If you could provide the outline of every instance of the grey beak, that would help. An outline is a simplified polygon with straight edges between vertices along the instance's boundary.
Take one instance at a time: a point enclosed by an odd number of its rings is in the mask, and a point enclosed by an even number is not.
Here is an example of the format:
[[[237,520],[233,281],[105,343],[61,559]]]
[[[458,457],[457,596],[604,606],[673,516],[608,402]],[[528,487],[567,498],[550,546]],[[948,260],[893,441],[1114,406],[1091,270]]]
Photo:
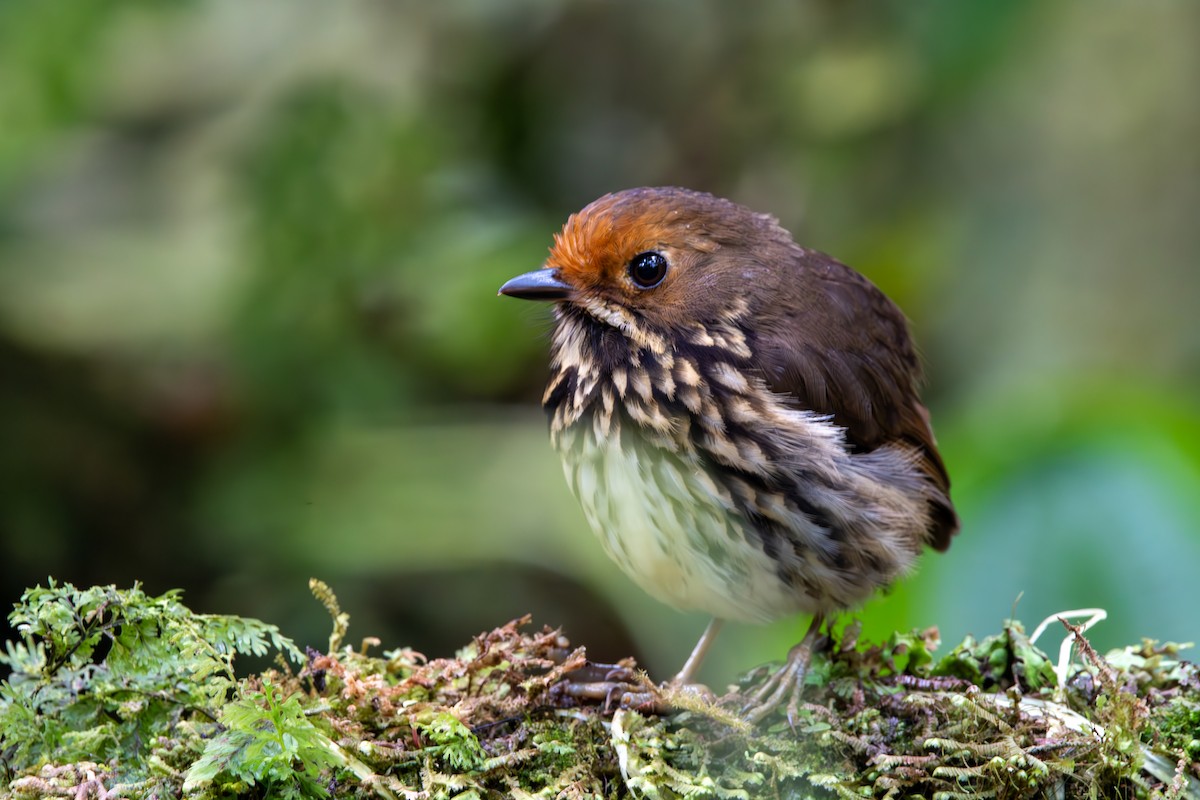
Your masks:
[[[498,294],[524,299],[547,301],[567,300],[572,287],[560,279],[556,269],[541,269],[522,274],[508,281],[500,287]]]

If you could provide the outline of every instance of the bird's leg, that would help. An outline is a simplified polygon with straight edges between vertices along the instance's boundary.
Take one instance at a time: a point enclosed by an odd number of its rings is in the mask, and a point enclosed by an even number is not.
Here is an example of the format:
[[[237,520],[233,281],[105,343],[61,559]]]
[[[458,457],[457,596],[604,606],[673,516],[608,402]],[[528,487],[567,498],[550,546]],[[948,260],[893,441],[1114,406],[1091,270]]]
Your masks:
[[[643,674],[624,664],[613,665],[589,663],[586,667],[571,673],[561,692],[582,701],[602,701],[606,710],[615,704],[623,708],[633,708],[662,713],[671,707],[657,687],[646,680]],[[702,697],[712,697],[708,688],[694,683],[694,677],[722,626],[723,620],[714,617],[709,623],[681,670],[665,686],[677,690],[694,693]]]
[[[692,684],[701,663],[706,656],[722,626],[724,620],[714,617],[709,623],[684,665],[670,682],[678,687]]]
[[[790,650],[784,666],[769,677],[767,681],[751,696],[749,705],[742,711],[745,719],[753,724],[758,723],[781,704],[785,696],[789,696],[786,712],[788,723],[794,727],[798,714],[798,707],[804,681],[819,634],[819,630],[824,621],[824,616],[817,612],[800,642]]]

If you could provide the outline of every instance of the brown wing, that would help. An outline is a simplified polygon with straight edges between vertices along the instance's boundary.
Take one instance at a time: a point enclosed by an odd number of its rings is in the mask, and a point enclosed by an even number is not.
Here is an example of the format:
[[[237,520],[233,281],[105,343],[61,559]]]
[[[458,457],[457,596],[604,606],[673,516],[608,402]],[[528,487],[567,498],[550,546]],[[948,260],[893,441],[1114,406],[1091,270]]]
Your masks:
[[[835,423],[845,428],[847,440],[858,451],[867,452],[890,442],[902,442],[915,447],[922,457],[921,466],[937,490],[928,542],[937,550],[947,549],[959,523],[949,495],[949,478],[937,448],[927,411],[918,396],[920,365],[902,312],[883,293],[860,274],[820,253],[803,251],[794,280],[779,293],[784,305],[771,315],[779,322],[758,345],[763,369],[771,389],[794,396],[803,407],[832,416]]]

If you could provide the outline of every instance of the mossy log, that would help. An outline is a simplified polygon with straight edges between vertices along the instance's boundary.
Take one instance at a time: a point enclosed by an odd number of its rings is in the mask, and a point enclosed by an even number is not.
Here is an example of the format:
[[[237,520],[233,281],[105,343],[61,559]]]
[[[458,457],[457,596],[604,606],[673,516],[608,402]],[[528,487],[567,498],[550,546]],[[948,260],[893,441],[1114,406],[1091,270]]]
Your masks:
[[[131,609],[162,598],[135,597],[107,587],[82,592],[63,586],[55,602],[72,608],[56,629],[26,604],[13,614],[24,641],[10,644],[5,660],[14,671],[0,693],[0,741],[5,797],[88,797],[673,798],[1015,798],[1200,797],[1200,672],[1171,644],[1144,643],[1099,657],[1076,630],[1075,660],[1052,664],[1014,621],[983,641],[967,640],[936,659],[936,631],[897,634],[884,643],[862,643],[853,623],[835,633],[814,658],[794,718],[780,712],[751,727],[738,715],[744,700],[770,673],[766,667],[753,671],[719,698],[653,685],[630,663],[598,669],[557,630],[534,630],[525,618],[480,635],[453,657],[430,660],[406,648],[371,654],[375,641],[356,649],[343,646],[347,619],[325,586],[314,586],[336,622],[327,653],[310,649],[300,663],[236,681],[226,672],[222,703],[205,708],[213,693],[160,685],[148,692],[114,655],[123,648],[154,645],[155,629],[186,645],[178,625],[219,620],[226,631],[245,621],[194,615],[179,603],[156,606],[162,618],[142,627],[142,642],[128,637]],[[49,737],[41,749],[23,738],[40,729]],[[157,700],[166,701],[171,713],[149,715]]]

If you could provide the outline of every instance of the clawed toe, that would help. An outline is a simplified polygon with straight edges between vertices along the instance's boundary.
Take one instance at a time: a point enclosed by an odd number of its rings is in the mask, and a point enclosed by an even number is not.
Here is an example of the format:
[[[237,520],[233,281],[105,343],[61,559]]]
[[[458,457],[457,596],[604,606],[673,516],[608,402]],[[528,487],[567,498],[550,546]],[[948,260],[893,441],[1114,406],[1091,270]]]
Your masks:
[[[757,724],[782,705],[787,697],[785,712],[789,726],[794,729],[799,718],[799,706],[803,691],[804,680],[807,673],[807,663],[801,665],[788,663],[770,677],[760,690],[752,695],[749,702],[743,706],[740,713],[744,719],[752,724]]]
[[[583,703],[597,703],[605,713],[619,708],[658,711],[664,708],[658,688],[643,673],[622,664],[602,664],[589,662],[586,666],[567,674],[567,680],[556,687],[557,693]]]
[[[775,672],[750,696],[749,701],[741,710],[741,716],[750,724],[757,724],[781,706],[786,698],[785,716],[790,727],[794,729],[799,717],[799,706],[805,680],[814,650],[819,647],[819,629],[823,619],[818,615],[813,620],[801,641],[790,650],[785,664]]]
[[[693,697],[705,702],[716,702],[716,696],[706,685],[695,683],[681,683],[677,678],[659,686],[649,680],[644,673],[625,665],[589,663],[585,666],[567,674],[567,679],[555,687],[555,693],[583,704],[597,704],[605,714],[620,709],[630,709],[645,713],[664,714],[677,708],[676,703],[684,697]]]

